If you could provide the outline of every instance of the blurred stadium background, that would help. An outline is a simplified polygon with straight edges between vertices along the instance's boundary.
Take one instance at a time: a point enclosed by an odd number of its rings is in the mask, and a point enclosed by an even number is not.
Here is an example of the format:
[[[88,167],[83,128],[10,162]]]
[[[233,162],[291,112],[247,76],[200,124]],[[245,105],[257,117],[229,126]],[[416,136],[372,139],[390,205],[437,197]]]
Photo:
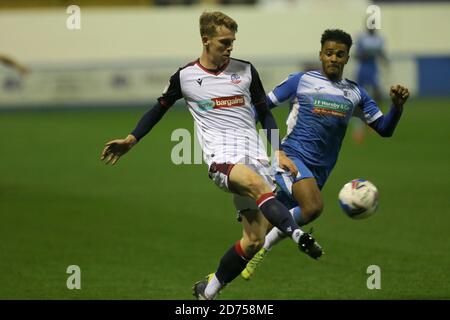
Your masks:
[[[325,28],[342,28],[356,37],[365,27],[368,5],[375,4],[381,8],[381,35],[385,38],[390,65],[381,69],[381,80],[386,93],[390,84],[400,83],[409,87],[413,94],[393,139],[384,140],[371,133],[361,146],[347,137],[337,166],[324,190],[325,212],[313,225],[327,253],[321,262],[310,261],[287,242],[277,247],[253,280],[248,283],[238,279],[223,292],[221,299],[450,299],[450,172],[449,168],[450,108],[450,1],[377,1],[353,0],[177,1],[112,0],[40,1],[0,1],[0,54],[8,55],[30,67],[31,73],[23,77],[5,66],[0,66],[0,137],[2,152],[0,165],[0,299],[190,299],[190,288],[194,282],[215,269],[220,256],[240,234],[230,197],[215,187],[207,177],[205,165],[174,165],[169,158],[176,141],[171,141],[171,132],[178,127],[192,130],[192,119],[181,103],[170,111],[152,133],[114,167],[104,167],[98,158],[105,141],[125,136],[164,88],[171,74],[180,66],[197,58],[202,53],[197,19],[203,10],[221,10],[237,20],[239,27],[233,57],[252,61],[261,74],[266,90],[270,90],[291,72],[317,66],[321,34]],[[374,182],[381,191],[380,212],[366,221],[352,221],[339,211],[336,198],[338,191],[345,182],[355,177],[364,177]],[[67,290],[66,267],[78,264],[82,271],[82,290]],[[380,265],[382,290],[369,290],[366,286],[368,265]],[[66,10],[72,3],[81,7],[81,30],[69,30],[65,24],[70,15]],[[273,110],[281,128],[288,112],[285,107]],[[355,60],[351,60],[345,72],[347,78],[354,79]]]

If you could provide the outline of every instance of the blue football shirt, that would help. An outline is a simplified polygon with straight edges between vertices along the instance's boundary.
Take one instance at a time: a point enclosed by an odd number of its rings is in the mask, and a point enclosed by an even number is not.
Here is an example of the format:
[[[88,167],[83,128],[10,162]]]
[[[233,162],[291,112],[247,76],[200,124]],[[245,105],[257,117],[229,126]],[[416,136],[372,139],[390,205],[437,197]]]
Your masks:
[[[323,185],[336,162],[345,135],[348,123],[355,110],[359,109],[366,123],[370,124],[382,116],[380,109],[363,88],[359,87],[355,82],[345,79],[336,82],[330,80],[317,71],[305,72],[300,72],[292,74],[272,91],[267,96],[267,102],[270,107],[277,105],[289,99],[291,104],[291,108],[287,120],[287,133],[282,142],[282,148],[289,155],[300,159],[316,174],[316,179],[321,180]]]

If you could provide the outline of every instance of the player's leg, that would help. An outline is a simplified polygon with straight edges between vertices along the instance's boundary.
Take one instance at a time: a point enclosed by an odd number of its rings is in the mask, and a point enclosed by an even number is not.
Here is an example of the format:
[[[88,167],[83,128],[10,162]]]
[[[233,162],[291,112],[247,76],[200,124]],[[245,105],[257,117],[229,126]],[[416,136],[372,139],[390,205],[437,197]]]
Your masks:
[[[240,213],[242,217],[243,235],[241,241],[241,245],[244,252],[247,257],[254,256],[262,247],[264,243],[267,230],[270,224],[264,216],[259,210],[245,210]]]
[[[319,217],[323,210],[323,198],[316,179],[313,177],[302,179],[294,183],[292,187],[292,191],[293,197],[299,205],[301,210],[301,218],[304,224],[308,224]]]
[[[300,238],[303,233],[297,225],[286,207],[276,199],[271,187],[264,179],[264,178],[245,164],[236,164],[231,170],[229,174],[229,186],[231,190],[240,195],[250,197],[254,199],[262,213],[271,224],[277,227],[294,240],[294,242],[298,243]]]
[[[272,175],[268,174],[269,168],[262,167],[253,163],[248,166],[243,164],[237,164],[231,170],[229,176],[230,187],[238,194],[252,198],[256,201],[258,208],[270,223],[292,239],[298,246],[299,250],[305,253],[314,259],[318,259],[322,254],[322,249],[313,238],[310,234],[304,232],[298,227],[286,206],[277,200],[275,196],[271,190],[274,190]],[[257,169],[257,174],[252,168]],[[270,183],[268,178],[270,176]]]
[[[276,174],[275,178],[280,190],[277,194],[277,198],[290,208],[292,208],[290,211],[298,225],[305,225],[317,218],[320,214],[323,208],[323,202],[319,184],[322,186],[325,182],[327,176],[324,176],[324,172],[316,169],[314,174],[303,160],[294,156],[290,156],[298,170],[298,174],[295,178],[287,172],[283,171]],[[321,180],[318,183],[317,179]]]
[[[263,245],[269,222],[264,217],[259,210],[254,199],[246,196],[240,196],[233,188],[229,180],[229,177],[234,165],[230,164],[222,164],[212,163],[209,171],[210,177],[219,187],[234,192],[233,198],[234,204],[242,219],[243,230],[243,237],[234,244],[223,256],[220,261],[218,269],[215,273],[210,275],[205,279],[196,283],[193,289],[195,298],[203,300],[214,299],[218,293],[226,284],[230,282],[241,273],[247,263],[253,256]]]
[[[249,262],[244,270],[242,271],[241,275],[245,280],[249,280],[274,246],[286,238],[286,235],[274,226],[266,235],[263,247]],[[302,202],[306,204],[305,211],[308,215],[307,221],[303,216],[301,207],[298,206],[291,209],[290,211],[294,218],[300,217],[305,224],[315,219],[320,215],[321,209],[320,205],[321,201],[317,201],[317,199],[309,189],[305,194],[301,194],[300,199],[308,199]],[[320,245],[316,242],[314,246],[316,251],[318,252],[317,257],[318,258],[323,255],[323,251]],[[302,184],[297,181],[298,187]],[[299,193],[298,189],[296,193]],[[301,181],[308,180],[306,179]]]
[[[300,226],[305,225],[313,221],[319,217],[323,210],[323,199],[315,178],[311,177],[299,180],[292,185],[292,196],[298,205],[290,210],[293,217]],[[264,249],[268,251],[275,245],[285,238],[285,236],[278,228],[272,228],[267,235],[265,240]]]
[[[199,299],[213,299],[218,291],[227,283],[236,277],[244,268],[254,253],[263,243],[264,236],[267,230],[268,224],[267,220],[287,233],[298,244],[299,249],[312,257],[317,258],[316,252],[314,251],[316,242],[310,235],[301,231],[295,223],[288,210],[274,196],[272,192],[273,188],[267,180],[268,175],[256,173],[250,166],[257,167],[259,165],[252,164],[248,166],[243,164],[219,164],[213,163],[210,167],[210,176],[219,187],[227,189],[235,193],[235,207],[240,211],[247,209],[261,210],[262,214],[258,214],[255,219],[246,218],[243,241],[239,241],[227,251],[222,258],[217,272],[212,277],[198,282],[194,286],[194,295]],[[250,204],[237,202],[236,197],[250,200]],[[261,220],[258,215],[267,218]],[[261,167],[258,172],[263,171]],[[256,232],[252,229],[254,225]]]
[[[254,255],[262,248],[268,224],[268,222],[259,210],[245,210],[241,212],[243,232],[243,237],[234,244],[223,256],[220,261],[217,271],[213,274],[209,276],[207,280],[203,280],[203,284],[196,290],[200,291],[204,286],[204,291],[199,294],[205,299],[214,299],[223,287],[235,279],[242,271]]]
[[[245,267],[242,271],[241,274],[244,279],[248,280],[261,261],[263,260],[268,251],[263,248],[265,241],[266,233],[273,227],[264,217],[261,212],[259,216],[266,221],[264,228],[260,229],[256,229],[253,225],[254,218],[250,215],[245,215],[241,214],[244,231],[243,240],[243,246],[249,248],[252,254],[252,258],[246,263]],[[262,230],[262,234],[260,233]]]
[[[312,221],[318,217],[322,211],[323,207],[323,202],[319,187],[313,174],[301,160],[293,157],[293,160],[299,171],[299,175],[295,178],[291,177],[288,172],[283,172],[277,173],[276,178],[277,183],[281,189],[277,195],[277,198],[289,207],[294,207],[289,211],[300,226],[304,225]],[[286,238],[286,235],[274,226],[267,234],[263,248],[253,257],[241,274],[244,279],[249,280],[273,246]],[[315,246],[320,255],[324,253],[321,248],[316,242]]]
[[[290,210],[291,214],[299,225],[305,225],[313,221],[319,217],[323,210],[323,201],[321,193],[316,180],[313,176],[296,181],[292,186],[292,196],[298,205]],[[274,228],[268,233],[264,247],[268,251],[283,238],[285,237],[281,231]]]

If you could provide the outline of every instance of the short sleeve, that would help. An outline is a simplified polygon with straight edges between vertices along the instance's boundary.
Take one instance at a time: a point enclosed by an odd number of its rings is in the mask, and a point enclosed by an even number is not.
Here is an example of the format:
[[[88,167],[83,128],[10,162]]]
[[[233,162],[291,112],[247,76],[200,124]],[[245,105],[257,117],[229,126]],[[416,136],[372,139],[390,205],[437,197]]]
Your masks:
[[[382,113],[375,101],[372,99],[364,89],[358,86],[361,95],[361,99],[359,104],[358,106],[361,110],[363,114],[365,120],[367,124],[369,124],[373,122],[383,115],[382,114]]]
[[[267,96],[271,104],[277,105],[289,99],[296,94],[300,79],[303,74],[300,72],[289,75],[287,79],[286,79],[271,91]]]

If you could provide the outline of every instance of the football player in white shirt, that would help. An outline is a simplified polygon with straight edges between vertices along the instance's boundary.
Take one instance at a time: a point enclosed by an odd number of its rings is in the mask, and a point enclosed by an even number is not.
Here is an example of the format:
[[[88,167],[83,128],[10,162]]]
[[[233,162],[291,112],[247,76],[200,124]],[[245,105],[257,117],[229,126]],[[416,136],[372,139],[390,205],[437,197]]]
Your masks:
[[[220,12],[204,12],[200,18],[200,31],[203,47],[201,58],[179,69],[171,78],[168,86],[153,108],[144,115],[134,130],[124,139],[114,140],[107,143],[100,158],[107,163],[115,164],[121,156],[131,149],[160,120],[170,106],[183,97],[193,117],[206,162],[209,168],[209,176],[219,188],[233,193],[234,203],[242,219],[243,237],[230,247],[221,259],[217,271],[193,286],[194,295],[198,300],[214,299],[220,290],[238,276],[255,253],[259,251],[264,243],[266,231],[270,225],[276,226],[296,243],[301,251],[316,259],[322,255],[322,249],[310,235],[301,231],[288,210],[274,195],[275,186],[266,152],[259,140],[254,119],[255,109],[263,128],[268,130],[267,137],[275,152],[279,165],[295,175],[298,171],[292,161],[279,148],[279,136],[273,134],[277,128],[275,121],[265,102],[265,92],[255,68],[248,62],[230,58],[238,26],[234,20]]]

